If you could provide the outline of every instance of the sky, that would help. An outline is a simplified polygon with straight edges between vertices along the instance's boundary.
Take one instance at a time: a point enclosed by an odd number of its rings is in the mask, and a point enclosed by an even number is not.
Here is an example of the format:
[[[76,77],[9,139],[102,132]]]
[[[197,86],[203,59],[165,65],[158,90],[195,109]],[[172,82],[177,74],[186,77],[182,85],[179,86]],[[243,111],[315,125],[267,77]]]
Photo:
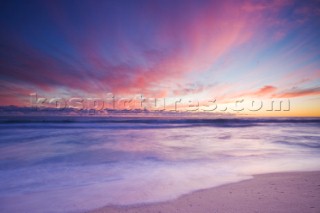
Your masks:
[[[110,94],[120,98],[143,97],[148,100],[172,100],[171,108],[179,106],[181,110],[191,110],[258,116],[320,116],[320,0],[265,0],[213,1],[145,0],[125,1],[121,0],[63,1],[13,1],[5,0],[0,3],[1,30],[0,45],[0,105],[30,106],[30,94],[37,94],[37,97],[70,99],[75,97],[105,99]],[[281,110],[270,110],[271,102],[283,101],[284,105]],[[253,107],[263,102],[263,107]]]

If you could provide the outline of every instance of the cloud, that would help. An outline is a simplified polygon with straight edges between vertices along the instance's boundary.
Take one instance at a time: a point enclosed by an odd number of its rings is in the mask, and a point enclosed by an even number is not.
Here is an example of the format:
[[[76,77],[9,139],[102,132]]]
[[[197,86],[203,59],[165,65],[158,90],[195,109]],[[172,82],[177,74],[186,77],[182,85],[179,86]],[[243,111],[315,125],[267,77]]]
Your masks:
[[[268,85],[266,86],[265,86],[252,94],[255,96],[262,96],[267,95],[276,91],[277,89],[277,88],[273,86]]]
[[[320,87],[312,87],[314,88],[298,89],[296,88],[289,91],[276,94],[272,97],[281,98],[293,98],[305,96],[319,95],[320,93]]]
[[[7,85],[14,84],[45,93],[52,93],[62,91],[71,94],[90,94],[97,95],[108,92],[127,95],[136,94],[142,94],[162,97],[168,94],[184,95],[200,93],[204,91],[214,89],[206,87],[210,82],[222,82],[222,85],[227,85],[220,90],[215,88],[214,95],[226,97],[227,90],[239,87],[229,79],[225,69],[211,71],[214,65],[218,64],[220,59],[242,48],[246,51],[262,53],[262,60],[267,54],[260,43],[265,42],[267,47],[273,42],[284,39],[294,24],[289,25],[291,17],[282,17],[285,12],[294,14],[295,4],[290,1],[279,0],[267,1],[249,1],[146,1],[141,3],[137,2],[89,1],[79,2],[75,8],[64,2],[44,2],[32,3],[25,7],[18,7],[13,3],[5,4],[1,12],[3,34],[0,39],[2,49],[0,58],[1,78],[6,86],[4,90],[15,90]],[[239,90],[239,94],[254,96],[270,96],[281,90],[265,82],[260,84],[261,89],[246,92]],[[209,69],[210,73],[204,83],[198,85],[176,88],[175,86],[191,76],[200,76]],[[239,71],[251,66],[250,62],[239,62]],[[303,8],[295,14],[307,13],[308,9]],[[215,79],[217,71],[222,75],[221,79]],[[260,81],[260,77],[250,82]],[[306,8],[310,8],[311,4],[306,4]],[[24,89],[18,93],[25,93]],[[301,47],[294,44],[297,49]]]
[[[266,97],[270,97],[277,89],[277,88],[271,85],[265,85],[265,86],[257,90],[253,91],[241,92],[235,95],[229,97],[235,98],[244,97],[259,97],[257,98]]]
[[[5,55],[5,61],[2,57],[1,77],[9,81],[28,84],[45,91],[55,90],[61,88],[78,90],[90,93],[97,93],[104,91],[127,93],[148,92],[153,86],[170,80],[183,78],[186,73],[202,71],[208,69],[215,60],[235,47],[250,39],[252,34],[250,28],[247,24],[248,18],[240,13],[236,3],[213,3],[200,4],[193,2],[181,4],[174,3],[168,7],[158,6],[154,7],[153,3],[146,2],[143,6],[135,5],[131,7],[124,5],[101,5],[102,9],[88,2],[70,11],[62,5],[50,5],[61,12],[61,17],[55,16],[57,10],[49,10],[47,14],[55,14],[48,17],[40,17],[36,14],[24,20],[25,24],[31,28],[27,32],[19,25],[11,33],[17,35],[14,39],[7,35],[4,49]],[[50,20],[49,25],[43,26],[37,19]],[[103,9],[109,10],[116,9],[108,16]],[[119,7],[123,8],[122,12],[115,10]],[[47,6],[42,9],[52,8]]]
[[[241,97],[255,97],[259,98],[263,97],[272,98],[293,98],[306,96],[319,95],[320,93],[320,87],[307,88],[305,89],[293,88],[289,90],[285,90],[279,91],[279,88],[269,85],[267,85],[257,90],[256,91],[243,93],[233,97],[236,97],[234,98]]]

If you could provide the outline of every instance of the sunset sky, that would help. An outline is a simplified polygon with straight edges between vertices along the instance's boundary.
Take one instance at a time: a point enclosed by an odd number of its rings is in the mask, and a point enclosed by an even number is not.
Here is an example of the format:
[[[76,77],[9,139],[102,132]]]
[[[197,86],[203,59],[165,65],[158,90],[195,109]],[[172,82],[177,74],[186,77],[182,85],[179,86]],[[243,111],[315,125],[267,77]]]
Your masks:
[[[173,0],[95,1],[8,1],[0,2],[1,18],[0,95],[1,105],[29,106],[29,93],[35,93],[44,97],[97,97],[104,98],[107,93],[112,93],[117,96],[128,97],[139,95],[152,98],[180,98],[184,100],[197,100],[200,104],[215,99],[217,104],[228,105],[239,99],[268,101],[281,99],[290,101],[290,111],[282,112],[267,112],[263,110],[257,112],[243,111],[248,115],[287,116],[320,116],[320,1],[316,0],[299,1],[285,0],[243,1],[183,1]]]

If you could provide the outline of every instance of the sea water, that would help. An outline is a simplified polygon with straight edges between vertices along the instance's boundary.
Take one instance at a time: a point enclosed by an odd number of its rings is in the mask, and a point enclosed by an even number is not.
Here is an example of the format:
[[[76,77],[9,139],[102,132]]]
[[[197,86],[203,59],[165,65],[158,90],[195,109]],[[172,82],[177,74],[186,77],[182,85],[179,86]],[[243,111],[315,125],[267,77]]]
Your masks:
[[[112,204],[125,205],[169,200],[196,190],[203,189],[251,178],[253,174],[276,172],[320,170],[320,121],[316,119],[301,120],[297,119],[179,119],[137,118],[127,119],[123,118],[73,119],[69,118],[39,119],[6,119],[0,119],[0,212],[80,212]]]

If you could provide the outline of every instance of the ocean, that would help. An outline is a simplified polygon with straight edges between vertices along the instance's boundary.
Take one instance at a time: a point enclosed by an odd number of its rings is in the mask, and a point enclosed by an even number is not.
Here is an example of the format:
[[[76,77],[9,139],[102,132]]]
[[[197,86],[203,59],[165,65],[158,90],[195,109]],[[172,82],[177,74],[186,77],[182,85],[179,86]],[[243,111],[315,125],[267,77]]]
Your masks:
[[[293,171],[311,171],[320,169],[320,119],[281,118],[277,119],[272,118],[231,118],[227,119],[171,118],[90,118],[54,117],[49,119],[42,117],[31,118],[12,117],[14,118],[2,117],[0,121],[0,212],[55,212],[81,212],[109,205],[126,205],[170,200],[194,191],[252,178],[252,174]]]

